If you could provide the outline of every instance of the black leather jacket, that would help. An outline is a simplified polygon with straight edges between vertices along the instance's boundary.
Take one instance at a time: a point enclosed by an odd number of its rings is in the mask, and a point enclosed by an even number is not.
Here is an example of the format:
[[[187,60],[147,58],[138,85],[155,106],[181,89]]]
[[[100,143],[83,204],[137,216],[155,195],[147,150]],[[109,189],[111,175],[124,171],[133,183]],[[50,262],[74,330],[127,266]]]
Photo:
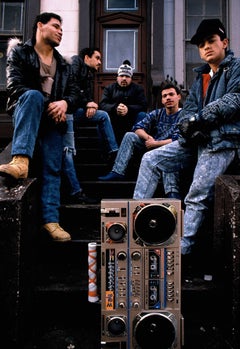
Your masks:
[[[134,116],[138,113],[142,111],[147,112],[147,101],[145,96],[143,87],[142,86],[132,82],[128,87],[122,87],[116,82],[109,85],[104,88],[102,98],[99,104],[100,108],[105,111],[111,116],[116,115],[116,110],[119,103],[125,104],[128,108],[128,116]]]
[[[40,80],[40,65],[38,56],[32,44],[31,40],[24,43],[19,42],[8,51],[7,62],[7,92],[8,96],[7,105],[7,112],[12,115],[19,97],[25,92],[29,90],[37,90],[42,91]],[[73,77],[71,65],[65,61],[58,51],[54,48],[54,56],[57,62],[57,66],[51,95],[49,101],[65,100],[68,105],[67,113],[73,113],[79,104],[80,93]]]
[[[94,75],[95,71],[89,67],[79,55],[74,55],[72,58],[72,68],[74,76],[80,89],[80,103],[79,107],[81,108],[85,108],[87,103],[94,101],[93,98],[93,91]]]

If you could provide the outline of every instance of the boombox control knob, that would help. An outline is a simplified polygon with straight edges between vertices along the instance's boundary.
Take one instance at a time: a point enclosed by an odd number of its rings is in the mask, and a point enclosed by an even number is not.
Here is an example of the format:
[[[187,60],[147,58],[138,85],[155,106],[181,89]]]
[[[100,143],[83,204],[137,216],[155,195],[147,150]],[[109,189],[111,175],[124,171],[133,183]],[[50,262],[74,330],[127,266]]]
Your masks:
[[[134,251],[131,256],[133,257],[131,258],[135,261],[140,260],[141,256],[141,253],[138,251]]]
[[[119,308],[125,308],[126,306],[124,302],[120,302],[119,304]]]
[[[139,302],[134,302],[133,304],[133,308],[139,308],[140,306]]]
[[[120,251],[117,255],[118,260],[124,260],[128,257],[127,256],[126,252],[122,251]]]

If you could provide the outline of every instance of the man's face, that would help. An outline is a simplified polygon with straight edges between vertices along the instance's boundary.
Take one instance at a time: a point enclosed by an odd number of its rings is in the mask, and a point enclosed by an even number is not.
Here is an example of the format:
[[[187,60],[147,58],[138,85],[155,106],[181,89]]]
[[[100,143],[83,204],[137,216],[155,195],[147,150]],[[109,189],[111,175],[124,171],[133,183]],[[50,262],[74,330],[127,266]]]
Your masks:
[[[88,66],[96,71],[98,71],[98,70],[101,65],[101,56],[100,52],[96,51],[95,50],[93,54],[90,58],[87,54],[84,58],[84,61]]]
[[[44,24],[40,22],[38,24],[38,30],[40,31],[41,37],[45,44],[55,47],[59,45],[61,41],[63,33],[62,32],[62,26],[59,20],[55,19],[56,18],[51,18],[50,21],[45,24]]]
[[[163,106],[167,109],[178,109],[179,105],[179,102],[181,98],[181,95],[179,94],[177,94],[176,90],[173,88],[168,88],[170,89],[166,89],[162,90],[162,102]]]
[[[201,59],[210,64],[214,64],[217,65],[224,59],[225,55],[225,49],[227,48],[228,44],[228,39],[226,38],[222,40],[221,39],[219,35],[215,34],[205,38],[202,41],[198,46],[200,57]]]
[[[126,87],[130,85],[132,81],[132,78],[128,76],[124,75],[120,75],[122,76],[118,76],[117,79],[118,84],[122,87]]]

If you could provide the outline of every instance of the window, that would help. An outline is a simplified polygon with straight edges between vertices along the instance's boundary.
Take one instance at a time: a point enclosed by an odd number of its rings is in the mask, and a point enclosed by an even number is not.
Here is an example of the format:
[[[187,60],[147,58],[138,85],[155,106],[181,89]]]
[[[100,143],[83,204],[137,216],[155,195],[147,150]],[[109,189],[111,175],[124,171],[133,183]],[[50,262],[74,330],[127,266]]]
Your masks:
[[[138,10],[138,0],[105,0],[105,10],[108,11],[125,11]]]
[[[3,41],[2,43],[0,40],[0,90],[4,90],[6,85],[6,57],[7,43]]]
[[[185,33],[186,41],[186,80],[185,78],[187,88],[191,87],[195,75],[192,69],[202,64],[202,62],[200,59],[197,46],[190,44],[190,40],[196,31],[197,27],[203,19],[212,18],[219,18],[225,25],[226,13],[226,1],[222,0],[186,0],[185,4],[186,8],[186,35]]]
[[[0,1],[0,114],[4,113],[6,108],[5,109],[6,101],[6,74],[7,44],[10,37],[16,36],[22,39],[23,29],[24,23],[23,25],[24,15],[23,13],[24,9],[24,2],[22,1],[17,2],[9,1],[5,2]]]
[[[94,45],[99,48],[102,53],[102,65],[95,77],[94,92],[94,99],[99,100],[102,98],[102,94],[104,87],[116,81],[117,72],[120,65],[126,60],[130,61],[134,71],[134,82],[143,86],[146,91],[147,87],[147,43],[149,42],[147,39],[147,8],[148,0],[99,0],[94,2],[95,6],[95,15],[93,20],[95,24],[94,41]]]
[[[104,55],[104,71],[107,72],[116,73],[118,68],[126,58],[129,60],[134,70],[138,70],[137,62],[138,42],[138,29],[105,29],[104,34],[103,49]]]
[[[24,4],[20,2],[1,2],[0,5],[0,32],[7,33],[22,33],[23,27],[23,6]]]

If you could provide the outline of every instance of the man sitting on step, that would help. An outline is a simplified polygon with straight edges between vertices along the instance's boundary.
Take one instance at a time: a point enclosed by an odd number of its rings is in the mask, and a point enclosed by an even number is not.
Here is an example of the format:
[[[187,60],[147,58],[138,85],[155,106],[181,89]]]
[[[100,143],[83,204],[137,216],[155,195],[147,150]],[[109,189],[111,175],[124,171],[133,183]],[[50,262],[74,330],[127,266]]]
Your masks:
[[[42,13],[35,18],[32,39],[24,43],[17,43],[12,47],[8,47],[7,64],[7,91],[8,95],[7,110],[13,117],[14,128],[11,153],[13,158],[10,163],[0,165],[0,175],[11,177],[15,179],[27,178],[29,170],[29,160],[33,158],[34,151],[37,151],[35,159],[39,168],[37,175],[40,186],[41,218],[43,230],[55,241],[63,242],[71,239],[70,234],[63,229],[59,224],[60,193],[62,158],[62,149],[63,135],[66,130],[66,113],[72,113],[76,110],[80,93],[72,75],[71,67],[55,48],[60,44],[62,37],[62,20],[59,15],[52,13]]]
[[[146,116],[147,106],[147,100],[142,86],[133,82],[133,69],[129,61],[126,59],[118,69],[117,77],[115,82],[107,86],[103,90],[102,98],[99,104],[100,108],[109,114],[113,128],[119,146],[126,132],[130,131],[135,123],[142,120]]]
[[[81,120],[90,122],[97,125],[97,129],[103,152],[107,154],[107,160],[115,159],[118,148],[118,146],[112,126],[110,118],[107,112],[98,109],[98,105],[93,99],[93,85],[94,73],[97,72],[101,64],[101,54],[98,48],[92,47],[82,49],[79,55],[72,56],[72,68],[76,79],[81,91],[81,103],[76,111],[73,115],[67,115],[67,131],[64,137],[63,144],[63,172],[69,188],[69,194],[67,198],[67,203],[80,204],[89,204],[98,202],[98,199],[90,198],[85,195],[77,177],[74,161],[74,156],[76,152],[75,146],[74,127],[74,121],[77,125]]]
[[[97,177],[101,181],[119,181],[123,180],[130,160],[133,157],[135,148],[143,153],[149,150],[160,147],[178,138],[178,132],[177,123],[179,119],[179,114],[181,110],[179,107],[181,96],[180,90],[174,83],[166,83],[161,90],[161,99],[163,107],[150,112],[144,119],[133,126],[132,131],[125,134],[122,141],[113,166],[112,171],[105,176]],[[167,174],[163,174],[163,179],[164,189],[167,197],[172,198],[180,199],[179,190],[179,173],[169,173]]]

